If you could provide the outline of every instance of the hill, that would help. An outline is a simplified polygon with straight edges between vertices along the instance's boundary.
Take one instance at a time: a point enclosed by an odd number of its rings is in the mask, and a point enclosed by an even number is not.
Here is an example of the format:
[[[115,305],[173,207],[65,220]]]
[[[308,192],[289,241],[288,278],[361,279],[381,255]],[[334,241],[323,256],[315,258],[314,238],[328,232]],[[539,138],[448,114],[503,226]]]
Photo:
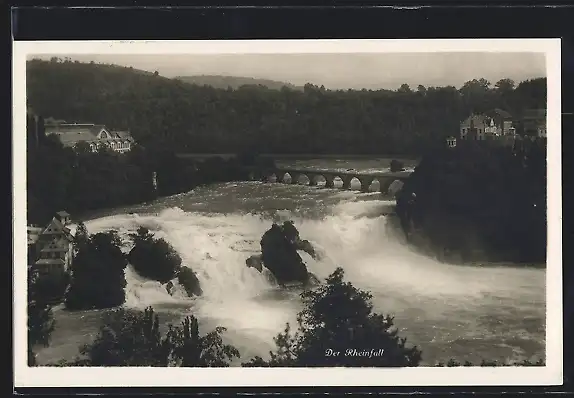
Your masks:
[[[243,86],[264,86],[270,89],[279,90],[284,87],[285,87],[295,90],[303,90],[303,88],[289,83],[265,79],[246,77],[211,75],[202,75],[198,76],[180,76],[173,78],[184,82],[201,86],[205,85],[221,89],[227,89],[230,87],[233,89],[237,89]]]
[[[513,115],[519,115],[523,109],[546,107],[546,79],[537,79],[496,87],[481,79],[467,82],[462,88],[448,87],[419,87],[415,92],[405,85],[398,90],[330,90],[307,83],[302,91],[269,89],[265,86],[244,85],[234,90],[221,89],[206,85],[196,85],[127,67],[53,59],[49,61],[36,59],[27,63],[27,98],[29,107],[37,114],[70,122],[103,124],[115,130],[130,130],[136,141],[146,146],[190,153],[236,153],[242,151],[285,154],[311,153],[320,154],[374,154],[418,156],[436,142],[443,143],[448,135],[458,135],[459,123],[472,112],[483,112],[498,108],[509,111]]]

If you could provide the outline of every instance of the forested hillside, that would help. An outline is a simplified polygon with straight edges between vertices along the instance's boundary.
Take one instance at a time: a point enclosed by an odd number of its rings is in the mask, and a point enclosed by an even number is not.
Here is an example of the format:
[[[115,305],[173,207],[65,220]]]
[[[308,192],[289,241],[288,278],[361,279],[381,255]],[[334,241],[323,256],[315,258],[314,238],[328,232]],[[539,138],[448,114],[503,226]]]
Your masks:
[[[197,76],[179,76],[174,78],[183,82],[202,86],[205,85],[211,86],[215,88],[225,89],[229,88],[236,89],[246,85],[251,86],[264,86],[270,89],[279,90],[284,87],[295,90],[302,90],[302,88],[289,83],[274,80],[246,77],[232,76],[210,75],[199,75]]]
[[[418,155],[433,143],[458,133],[459,122],[471,112],[502,108],[517,117],[525,108],[546,107],[546,78],[536,79],[515,84],[511,81],[489,82],[483,79],[470,80],[462,87],[410,87],[403,85],[398,91],[378,90],[328,90],[307,83],[302,91],[285,88],[274,90],[259,86],[245,86],[236,90],[194,85],[125,67],[51,59],[51,61],[31,60],[27,66],[28,105],[39,115],[75,122],[101,123],[115,129],[130,129],[135,139],[145,146],[160,146],[190,152],[234,153],[256,149],[263,153],[345,153]]]

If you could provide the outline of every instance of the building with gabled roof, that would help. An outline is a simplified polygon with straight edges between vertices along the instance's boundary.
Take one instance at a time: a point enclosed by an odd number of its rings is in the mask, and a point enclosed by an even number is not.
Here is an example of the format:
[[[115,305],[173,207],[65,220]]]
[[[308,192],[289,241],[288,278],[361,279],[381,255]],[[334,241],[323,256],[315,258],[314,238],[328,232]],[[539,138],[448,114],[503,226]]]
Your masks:
[[[472,114],[465,119],[460,124],[460,138],[463,140],[476,140],[480,141],[494,139],[499,139],[503,137],[507,137],[514,138],[516,135],[516,130],[512,123],[512,116],[507,112],[500,109],[494,109],[494,110],[480,114]]]
[[[122,153],[130,151],[135,141],[129,131],[114,131],[109,129],[104,125],[100,125],[88,123],[56,123],[45,124],[45,134],[56,136],[60,141],[64,147],[69,147],[74,148],[80,143],[86,143],[93,152],[97,151],[101,146],[105,146],[117,152]]]
[[[35,251],[38,255],[33,264],[33,269],[41,275],[52,274],[63,274],[69,270],[71,265],[73,252],[73,237],[70,230],[67,226],[70,222],[70,215],[64,211],[60,211],[53,218],[40,234],[35,244]]]

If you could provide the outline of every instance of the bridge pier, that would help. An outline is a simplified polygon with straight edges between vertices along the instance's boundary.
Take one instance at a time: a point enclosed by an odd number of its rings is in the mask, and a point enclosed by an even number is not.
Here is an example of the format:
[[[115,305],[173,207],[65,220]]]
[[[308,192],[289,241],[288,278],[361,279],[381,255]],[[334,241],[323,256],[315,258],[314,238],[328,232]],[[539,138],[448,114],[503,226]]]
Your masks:
[[[379,179],[380,189],[380,193],[385,194],[387,193],[391,183],[392,183],[393,180],[387,179]]]
[[[347,190],[349,190],[351,187],[351,181],[353,177],[354,176],[341,176],[343,177],[339,177],[342,179],[343,183],[342,189]]]
[[[330,189],[334,188],[334,180],[335,176],[330,174],[323,174],[324,177],[326,182],[325,184],[325,188],[330,188]]]
[[[291,180],[291,184],[298,184],[299,179],[301,175],[300,173],[290,172]]]
[[[316,179],[318,175],[314,174],[306,174],[309,180],[309,186],[317,186],[317,181]]]
[[[369,192],[369,190],[370,186],[374,179],[375,178],[369,177],[359,177],[359,180],[361,184],[361,192]]]

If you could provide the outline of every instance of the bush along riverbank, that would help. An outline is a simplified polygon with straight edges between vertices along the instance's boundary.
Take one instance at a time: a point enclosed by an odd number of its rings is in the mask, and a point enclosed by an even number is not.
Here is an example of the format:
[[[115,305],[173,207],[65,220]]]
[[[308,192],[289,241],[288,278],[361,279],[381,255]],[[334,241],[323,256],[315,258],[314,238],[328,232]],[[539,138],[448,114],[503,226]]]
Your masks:
[[[519,141],[514,149],[500,147],[480,142],[462,142],[455,148],[446,148],[437,149],[423,157],[421,161],[397,195],[396,213],[409,243],[443,261],[462,262],[509,262],[529,264],[541,264],[546,262],[547,229],[546,218],[546,139]]]

